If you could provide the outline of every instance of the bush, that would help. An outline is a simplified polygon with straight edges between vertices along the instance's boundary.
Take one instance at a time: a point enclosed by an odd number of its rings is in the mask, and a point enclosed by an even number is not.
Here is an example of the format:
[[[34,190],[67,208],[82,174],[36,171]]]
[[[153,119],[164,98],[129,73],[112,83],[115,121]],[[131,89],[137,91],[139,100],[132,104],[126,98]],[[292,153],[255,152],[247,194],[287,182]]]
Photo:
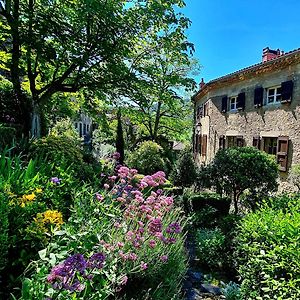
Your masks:
[[[175,185],[183,187],[188,187],[192,185],[193,185],[196,180],[197,176],[197,172],[195,163],[192,154],[190,150],[185,150],[181,155],[177,161],[172,172],[171,176]]]
[[[229,282],[223,289],[222,287],[222,292],[225,297],[226,300],[240,300],[241,298],[240,286],[234,282]]]
[[[276,208],[264,207],[260,210],[254,213],[249,214],[242,220],[236,240],[237,250],[236,254],[239,265],[239,271],[242,281],[241,288],[243,299],[300,299],[300,259],[299,237],[300,227],[300,212],[299,197],[294,201],[293,205],[289,205],[288,210],[284,210]]]
[[[203,209],[208,206],[209,206],[215,209],[219,214],[220,215],[226,215],[229,213],[230,203],[230,199],[226,197],[222,197],[222,196],[216,193],[208,192],[201,192],[203,193],[198,193],[191,196],[190,198],[191,206],[194,212],[195,211],[199,211]]]
[[[141,143],[137,149],[129,154],[126,162],[129,167],[137,169],[140,173],[145,174],[151,174],[160,170],[166,171],[167,167],[167,163],[165,158],[163,155],[163,148],[155,142],[151,141],[146,141]]]
[[[55,163],[59,166],[62,161],[69,165],[77,166],[83,164],[83,155],[80,148],[78,141],[66,136],[58,136],[50,134],[49,136],[34,141],[30,148],[31,157],[35,158],[39,157],[44,159],[51,163]]]
[[[196,254],[199,259],[201,264],[211,269],[217,269],[221,268],[224,264],[224,256],[225,236],[219,228],[215,228],[213,229],[199,229],[196,234]]]
[[[235,213],[238,213],[238,205],[240,196],[246,191],[247,191],[249,198],[254,200],[248,202],[250,208],[255,209],[258,203],[257,202],[269,193],[277,189],[278,166],[273,157],[253,147],[232,147],[234,148],[223,149],[218,151],[212,163],[203,169],[204,175],[199,174],[203,177],[207,177],[205,180],[208,187],[215,187],[218,193],[230,195],[233,199]]]
[[[300,191],[300,164],[295,164],[297,165],[293,165],[289,173],[289,181],[298,188],[298,191]]]
[[[0,244],[0,273],[6,267],[8,258],[9,240],[9,230],[8,211],[8,202],[6,198],[4,197],[4,193],[0,191]]]
[[[12,146],[12,144],[16,137],[16,130],[14,127],[4,126],[4,125],[0,123],[0,152],[2,149],[3,151],[5,147],[10,146],[8,147]]]

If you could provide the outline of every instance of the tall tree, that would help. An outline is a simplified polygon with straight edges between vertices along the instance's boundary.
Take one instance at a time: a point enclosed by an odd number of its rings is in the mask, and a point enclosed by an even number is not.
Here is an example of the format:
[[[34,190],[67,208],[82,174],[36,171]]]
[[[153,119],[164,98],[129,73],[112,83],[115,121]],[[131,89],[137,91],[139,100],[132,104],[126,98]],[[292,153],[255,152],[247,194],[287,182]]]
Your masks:
[[[184,2],[180,0],[135,1],[113,0],[26,0],[0,0],[0,15],[3,21],[3,26],[8,26],[10,36],[7,40],[7,51],[12,53],[8,65],[15,92],[22,101],[22,92],[21,87],[27,89],[31,96],[32,124],[31,129],[33,134],[40,135],[40,119],[44,108],[54,94],[65,92],[76,92],[83,89],[98,90],[105,96],[118,87],[127,87],[136,75],[133,71],[133,66],[139,64],[138,58],[132,63],[132,50],[141,40],[145,41],[147,35],[158,36],[162,30],[178,21],[174,9],[174,5],[183,6]]]
[[[161,137],[175,138],[183,134],[184,129],[192,126],[187,126],[191,112],[191,108],[189,102],[190,95],[187,97],[187,93],[193,91],[196,85],[194,80],[190,77],[199,70],[199,64],[192,56],[194,49],[193,45],[186,40],[185,31],[189,25],[188,18],[181,16],[177,24],[169,27],[157,38],[157,36],[152,36],[146,47],[139,46],[136,51],[136,57],[139,58],[139,64],[135,66],[135,73],[138,79],[133,91],[129,90],[128,103],[132,103],[133,111],[135,118],[140,119],[142,125],[150,138],[158,142]]]

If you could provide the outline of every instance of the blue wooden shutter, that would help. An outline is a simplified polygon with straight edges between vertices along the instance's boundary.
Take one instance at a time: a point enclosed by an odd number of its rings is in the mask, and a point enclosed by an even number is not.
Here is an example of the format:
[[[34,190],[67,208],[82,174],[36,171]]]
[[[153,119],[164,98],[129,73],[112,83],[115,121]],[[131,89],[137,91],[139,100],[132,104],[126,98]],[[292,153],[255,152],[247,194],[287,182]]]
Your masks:
[[[292,101],[293,85],[293,81],[286,81],[281,83],[281,92],[282,98],[281,103],[285,103],[290,102]]]
[[[238,94],[237,103],[237,109],[240,110],[244,110],[245,108],[245,94],[243,91],[242,93]]]
[[[225,95],[222,99],[222,104],[221,111],[222,113],[226,113],[227,112],[228,102],[228,97],[226,96]]]
[[[257,87],[254,92],[254,106],[257,107],[261,107],[263,104],[263,97],[264,91],[263,87]]]

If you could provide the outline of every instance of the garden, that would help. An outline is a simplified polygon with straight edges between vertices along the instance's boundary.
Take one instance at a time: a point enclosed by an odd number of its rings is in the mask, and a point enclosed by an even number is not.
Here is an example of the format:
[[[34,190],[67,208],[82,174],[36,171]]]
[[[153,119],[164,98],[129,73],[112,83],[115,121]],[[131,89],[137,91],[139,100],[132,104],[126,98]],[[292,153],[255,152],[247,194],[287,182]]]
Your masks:
[[[118,300],[266,299],[291,300],[300,299],[300,249],[299,245],[300,219],[299,209],[300,166],[290,169],[289,180],[296,187],[294,192],[278,193],[278,165],[273,157],[252,147],[236,147],[220,150],[209,165],[195,166],[192,144],[193,112],[189,98],[198,89],[194,77],[199,71],[199,62],[193,58],[194,45],[188,41],[186,32],[191,21],[180,12],[186,3],[180,0],[138,1],[100,0],[31,1],[0,1],[0,292],[0,299],[25,300],[113,299]]]

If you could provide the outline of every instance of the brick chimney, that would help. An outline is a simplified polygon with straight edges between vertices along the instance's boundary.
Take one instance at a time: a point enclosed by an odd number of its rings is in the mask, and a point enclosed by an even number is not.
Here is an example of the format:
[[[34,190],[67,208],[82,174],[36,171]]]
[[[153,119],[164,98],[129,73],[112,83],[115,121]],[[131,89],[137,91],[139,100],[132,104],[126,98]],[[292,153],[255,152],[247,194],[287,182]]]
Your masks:
[[[272,50],[268,47],[267,47],[263,49],[262,60],[262,62],[266,62],[270,60],[274,59],[284,54],[284,51],[279,50],[281,49],[273,50]]]
[[[201,81],[199,85],[199,88],[202,89],[205,84],[204,80],[205,79],[201,78]]]

